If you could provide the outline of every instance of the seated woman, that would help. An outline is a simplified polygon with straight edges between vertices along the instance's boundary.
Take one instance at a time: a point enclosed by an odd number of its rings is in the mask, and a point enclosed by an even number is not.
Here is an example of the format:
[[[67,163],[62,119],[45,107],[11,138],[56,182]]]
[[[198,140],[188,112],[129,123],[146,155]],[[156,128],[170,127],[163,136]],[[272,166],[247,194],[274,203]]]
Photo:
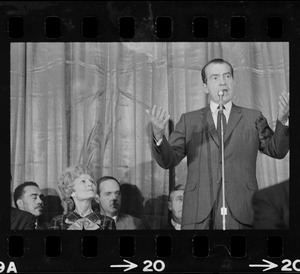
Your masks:
[[[68,205],[68,212],[64,214],[54,217],[49,225],[48,229],[53,230],[107,230],[116,229],[115,224],[112,218],[103,215],[98,212],[92,210],[92,201],[94,200],[96,193],[96,187],[92,172],[81,165],[77,165],[67,168],[61,175],[58,185],[62,195],[62,197]]]

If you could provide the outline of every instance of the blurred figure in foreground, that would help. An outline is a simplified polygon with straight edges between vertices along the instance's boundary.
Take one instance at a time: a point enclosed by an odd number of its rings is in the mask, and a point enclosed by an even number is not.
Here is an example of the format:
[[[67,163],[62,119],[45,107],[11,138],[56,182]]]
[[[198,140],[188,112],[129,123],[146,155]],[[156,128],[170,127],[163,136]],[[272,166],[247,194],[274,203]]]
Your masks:
[[[288,180],[278,184],[265,188],[256,192],[253,196],[252,201],[254,214],[253,225],[254,229],[289,229],[289,182]]]

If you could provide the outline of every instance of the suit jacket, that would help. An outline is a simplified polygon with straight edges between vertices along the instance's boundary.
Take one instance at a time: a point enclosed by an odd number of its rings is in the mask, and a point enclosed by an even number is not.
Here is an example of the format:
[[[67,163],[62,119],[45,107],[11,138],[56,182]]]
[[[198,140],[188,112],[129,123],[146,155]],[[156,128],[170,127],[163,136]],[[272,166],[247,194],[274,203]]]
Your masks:
[[[153,139],[153,151],[155,159],[161,167],[168,169],[175,166],[187,155],[188,172],[183,204],[182,229],[187,225],[201,222],[209,215],[216,198],[218,189],[221,185],[221,163],[219,138],[213,120],[209,105],[202,109],[183,114],[171,135],[168,142],[165,137],[159,147]],[[233,104],[224,137],[225,147],[225,177],[226,199],[229,208],[237,220],[244,224],[251,225],[253,215],[251,201],[252,195],[258,188],[256,176],[256,161],[258,151],[278,159],[284,158],[289,149],[289,128],[277,121],[275,133],[269,127],[267,121],[260,111],[239,107]]]
[[[11,230],[35,230],[35,227],[36,217],[30,213],[22,210],[16,209],[18,208],[11,207]]]
[[[37,223],[35,224],[37,224],[35,229],[38,230],[47,230],[50,224],[50,222],[46,222],[39,219],[41,218],[37,218]]]
[[[169,219],[167,225],[163,226],[162,229],[165,230],[176,230],[172,223],[171,219]]]
[[[276,185],[274,185],[258,191],[254,193],[252,201],[254,214],[253,225],[255,229],[289,229],[289,181],[285,181]]]
[[[170,223],[169,223],[161,228],[163,229],[161,230],[175,230],[174,226]]]
[[[116,222],[116,229],[119,230],[140,230],[145,229],[145,227],[142,220],[140,219],[127,214],[120,213],[117,217]]]

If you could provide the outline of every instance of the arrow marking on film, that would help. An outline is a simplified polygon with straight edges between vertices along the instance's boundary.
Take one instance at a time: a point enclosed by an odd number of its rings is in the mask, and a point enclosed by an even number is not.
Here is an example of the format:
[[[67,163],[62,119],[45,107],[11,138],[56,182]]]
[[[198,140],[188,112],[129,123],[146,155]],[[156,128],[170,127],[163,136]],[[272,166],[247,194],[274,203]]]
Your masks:
[[[263,261],[268,264],[260,264],[254,265],[256,264],[251,264],[248,266],[253,267],[268,267],[262,270],[265,271],[267,271],[274,268],[278,266],[278,265],[274,263],[267,260],[263,260],[265,259],[261,260]]]
[[[122,260],[128,264],[122,265],[110,265],[110,267],[123,267],[127,269],[124,269],[124,272],[128,271],[137,267],[138,265],[127,260],[124,259]]]

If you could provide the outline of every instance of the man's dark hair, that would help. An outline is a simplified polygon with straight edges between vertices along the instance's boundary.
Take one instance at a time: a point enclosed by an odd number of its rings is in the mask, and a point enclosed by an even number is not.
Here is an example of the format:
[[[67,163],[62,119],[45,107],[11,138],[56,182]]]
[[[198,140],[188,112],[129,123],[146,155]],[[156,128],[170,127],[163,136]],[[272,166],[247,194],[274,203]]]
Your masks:
[[[210,61],[202,68],[201,73],[202,80],[204,84],[207,84],[206,71],[207,66],[211,64],[224,64],[224,63],[228,65],[229,66],[231,70],[232,78],[234,78],[234,71],[232,65],[228,62],[220,58],[216,58],[218,59],[214,59]]]
[[[17,208],[18,208],[17,201],[18,200],[21,198],[24,192],[24,188],[28,186],[34,186],[39,187],[37,183],[30,181],[28,181],[23,183],[17,187],[16,188],[14,191],[13,198],[14,196],[14,203],[16,207]]]
[[[113,180],[117,182],[120,187],[120,184],[118,180],[114,177],[110,176],[105,176],[100,178],[97,180],[97,193],[101,194],[100,193],[100,184],[105,181],[108,180]]]
[[[185,188],[185,186],[181,184],[179,184],[173,188],[170,192],[169,197],[169,201],[171,201],[171,196],[173,192],[180,190],[184,190]]]

